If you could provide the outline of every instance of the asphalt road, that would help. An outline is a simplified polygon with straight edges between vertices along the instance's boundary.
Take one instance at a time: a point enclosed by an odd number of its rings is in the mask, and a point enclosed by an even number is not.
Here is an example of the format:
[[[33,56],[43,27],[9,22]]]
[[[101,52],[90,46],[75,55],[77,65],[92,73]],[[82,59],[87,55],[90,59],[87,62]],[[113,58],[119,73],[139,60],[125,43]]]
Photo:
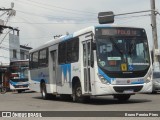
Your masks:
[[[87,103],[74,103],[70,100],[63,100],[58,97],[59,98],[48,100],[43,100],[41,97],[40,93],[38,93],[30,91],[26,91],[26,92],[20,94],[15,92],[9,92],[5,94],[0,94],[0,111],[160,111],[160,93],[156,94],[138,94],[131,96],[131,98],[126,102],[120,102],[114,99],[113,98],[112,96],[94,97]],[[155,120],[160,118],[156,117],[154,118],[148,118]],[[117,119],[117,116],[116,118],[110,117],[110,119]],[[79,117],[75,119],[80,119],[83,117]],[[56,118],[60,120],[60,117]],[[134,117],[130,118],[130,119],[134,119]],[[123,119],[127,119],[129,118],[123,118]],[[53,119],[51,118],[46,118],[49,119]],[[92,118],[88,118],[86,119],[90,119]]]

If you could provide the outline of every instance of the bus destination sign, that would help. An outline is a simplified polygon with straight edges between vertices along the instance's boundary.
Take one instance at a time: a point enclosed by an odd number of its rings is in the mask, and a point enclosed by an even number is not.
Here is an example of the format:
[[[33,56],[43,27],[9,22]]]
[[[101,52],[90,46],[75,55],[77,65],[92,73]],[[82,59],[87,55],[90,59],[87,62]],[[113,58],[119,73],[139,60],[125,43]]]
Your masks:
[[[136,29],[122,28],[114,28],[112,29],[101,29],[101,35],[116,36],[141,36],[141,32],[145,32],[140,29]]]

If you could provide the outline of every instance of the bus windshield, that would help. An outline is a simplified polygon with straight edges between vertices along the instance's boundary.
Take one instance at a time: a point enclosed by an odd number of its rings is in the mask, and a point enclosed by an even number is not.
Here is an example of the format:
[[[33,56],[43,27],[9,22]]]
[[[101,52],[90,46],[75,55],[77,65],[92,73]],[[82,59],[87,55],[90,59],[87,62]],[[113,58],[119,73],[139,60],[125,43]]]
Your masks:
[[[130,71],[145,70],[149,65],[149,53],[147,47],[147,41],[144,39],[132,37],[128,38],[124,37],[116,37],[114,38],[107,38],[99,39],[97,40],[98,52],[98,64],[102,67],[103,67],[109,71]],[[129,69],[125,68],[125,64],[130,67]]]
[[[126,72],[143,71],[149,68],[150,63],[150,59],[148,45],[147,38],[139,34],[137,35],[132,35],[125,33],[123,35],[115,33],[117,35],[110,34],[112,35],[99,35],[96,37],[97,49],[97,59],[99,67],[106,71],[113,72]],[[111,33],[107,33],[105,34],[109,34]]]
[[[16,78],[17,80],[17,78],[22,79],[28,78],[28,70],[29,62],[27,61],[17,61],[15,62],[11,62],[10,70],[12,74],[12,78]]]

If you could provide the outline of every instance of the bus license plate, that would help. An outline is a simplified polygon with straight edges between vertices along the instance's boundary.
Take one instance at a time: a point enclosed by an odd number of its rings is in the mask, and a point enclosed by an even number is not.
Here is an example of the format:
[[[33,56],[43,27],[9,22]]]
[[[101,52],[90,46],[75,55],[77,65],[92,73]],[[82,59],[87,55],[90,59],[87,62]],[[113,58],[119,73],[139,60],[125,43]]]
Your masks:
[[[23,86],[19,86],[19,88],[23,88]]]
[[[134,91],[132,90],[124,90],[123,94],[124,93],[134,93]]]

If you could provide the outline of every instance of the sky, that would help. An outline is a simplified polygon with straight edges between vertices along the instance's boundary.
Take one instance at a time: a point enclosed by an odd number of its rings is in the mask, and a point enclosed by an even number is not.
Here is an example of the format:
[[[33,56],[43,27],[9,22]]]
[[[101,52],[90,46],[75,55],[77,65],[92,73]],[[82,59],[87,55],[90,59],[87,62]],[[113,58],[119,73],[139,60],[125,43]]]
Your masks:
[[[6,25],[20,29],[20,41],[21,45],[27,45],[34,48],[42,45],[53,38],[54,36],[59,35],[65,35],[68,31],[68,33],[72,33],[79,30],[89,26],[98,25],[98,21],[97,17],[99,12],[112,11],[116,14],[148,10],[150,10],[150,0],[0,0],[0,8],[11,8],[11,2],[14,2],[14,10],[16,10],[16,15],[10,18]],[[152,47],[152,30],[151,25],[150,12],[147,13],[135,14],[115,17],[115,23],[113,24],[120,25],[138,27],[145,28],[149,41],[150,47]],[[157,19],[158,39],[160,36],[160,15],[157,15]],[[156,0],[156,8],[160,13],[160,0]],[[7,15],[1,16],[2,12],[0,12],[0,18],[7,21]],[[160,41],[159,44],[160,47]]]

